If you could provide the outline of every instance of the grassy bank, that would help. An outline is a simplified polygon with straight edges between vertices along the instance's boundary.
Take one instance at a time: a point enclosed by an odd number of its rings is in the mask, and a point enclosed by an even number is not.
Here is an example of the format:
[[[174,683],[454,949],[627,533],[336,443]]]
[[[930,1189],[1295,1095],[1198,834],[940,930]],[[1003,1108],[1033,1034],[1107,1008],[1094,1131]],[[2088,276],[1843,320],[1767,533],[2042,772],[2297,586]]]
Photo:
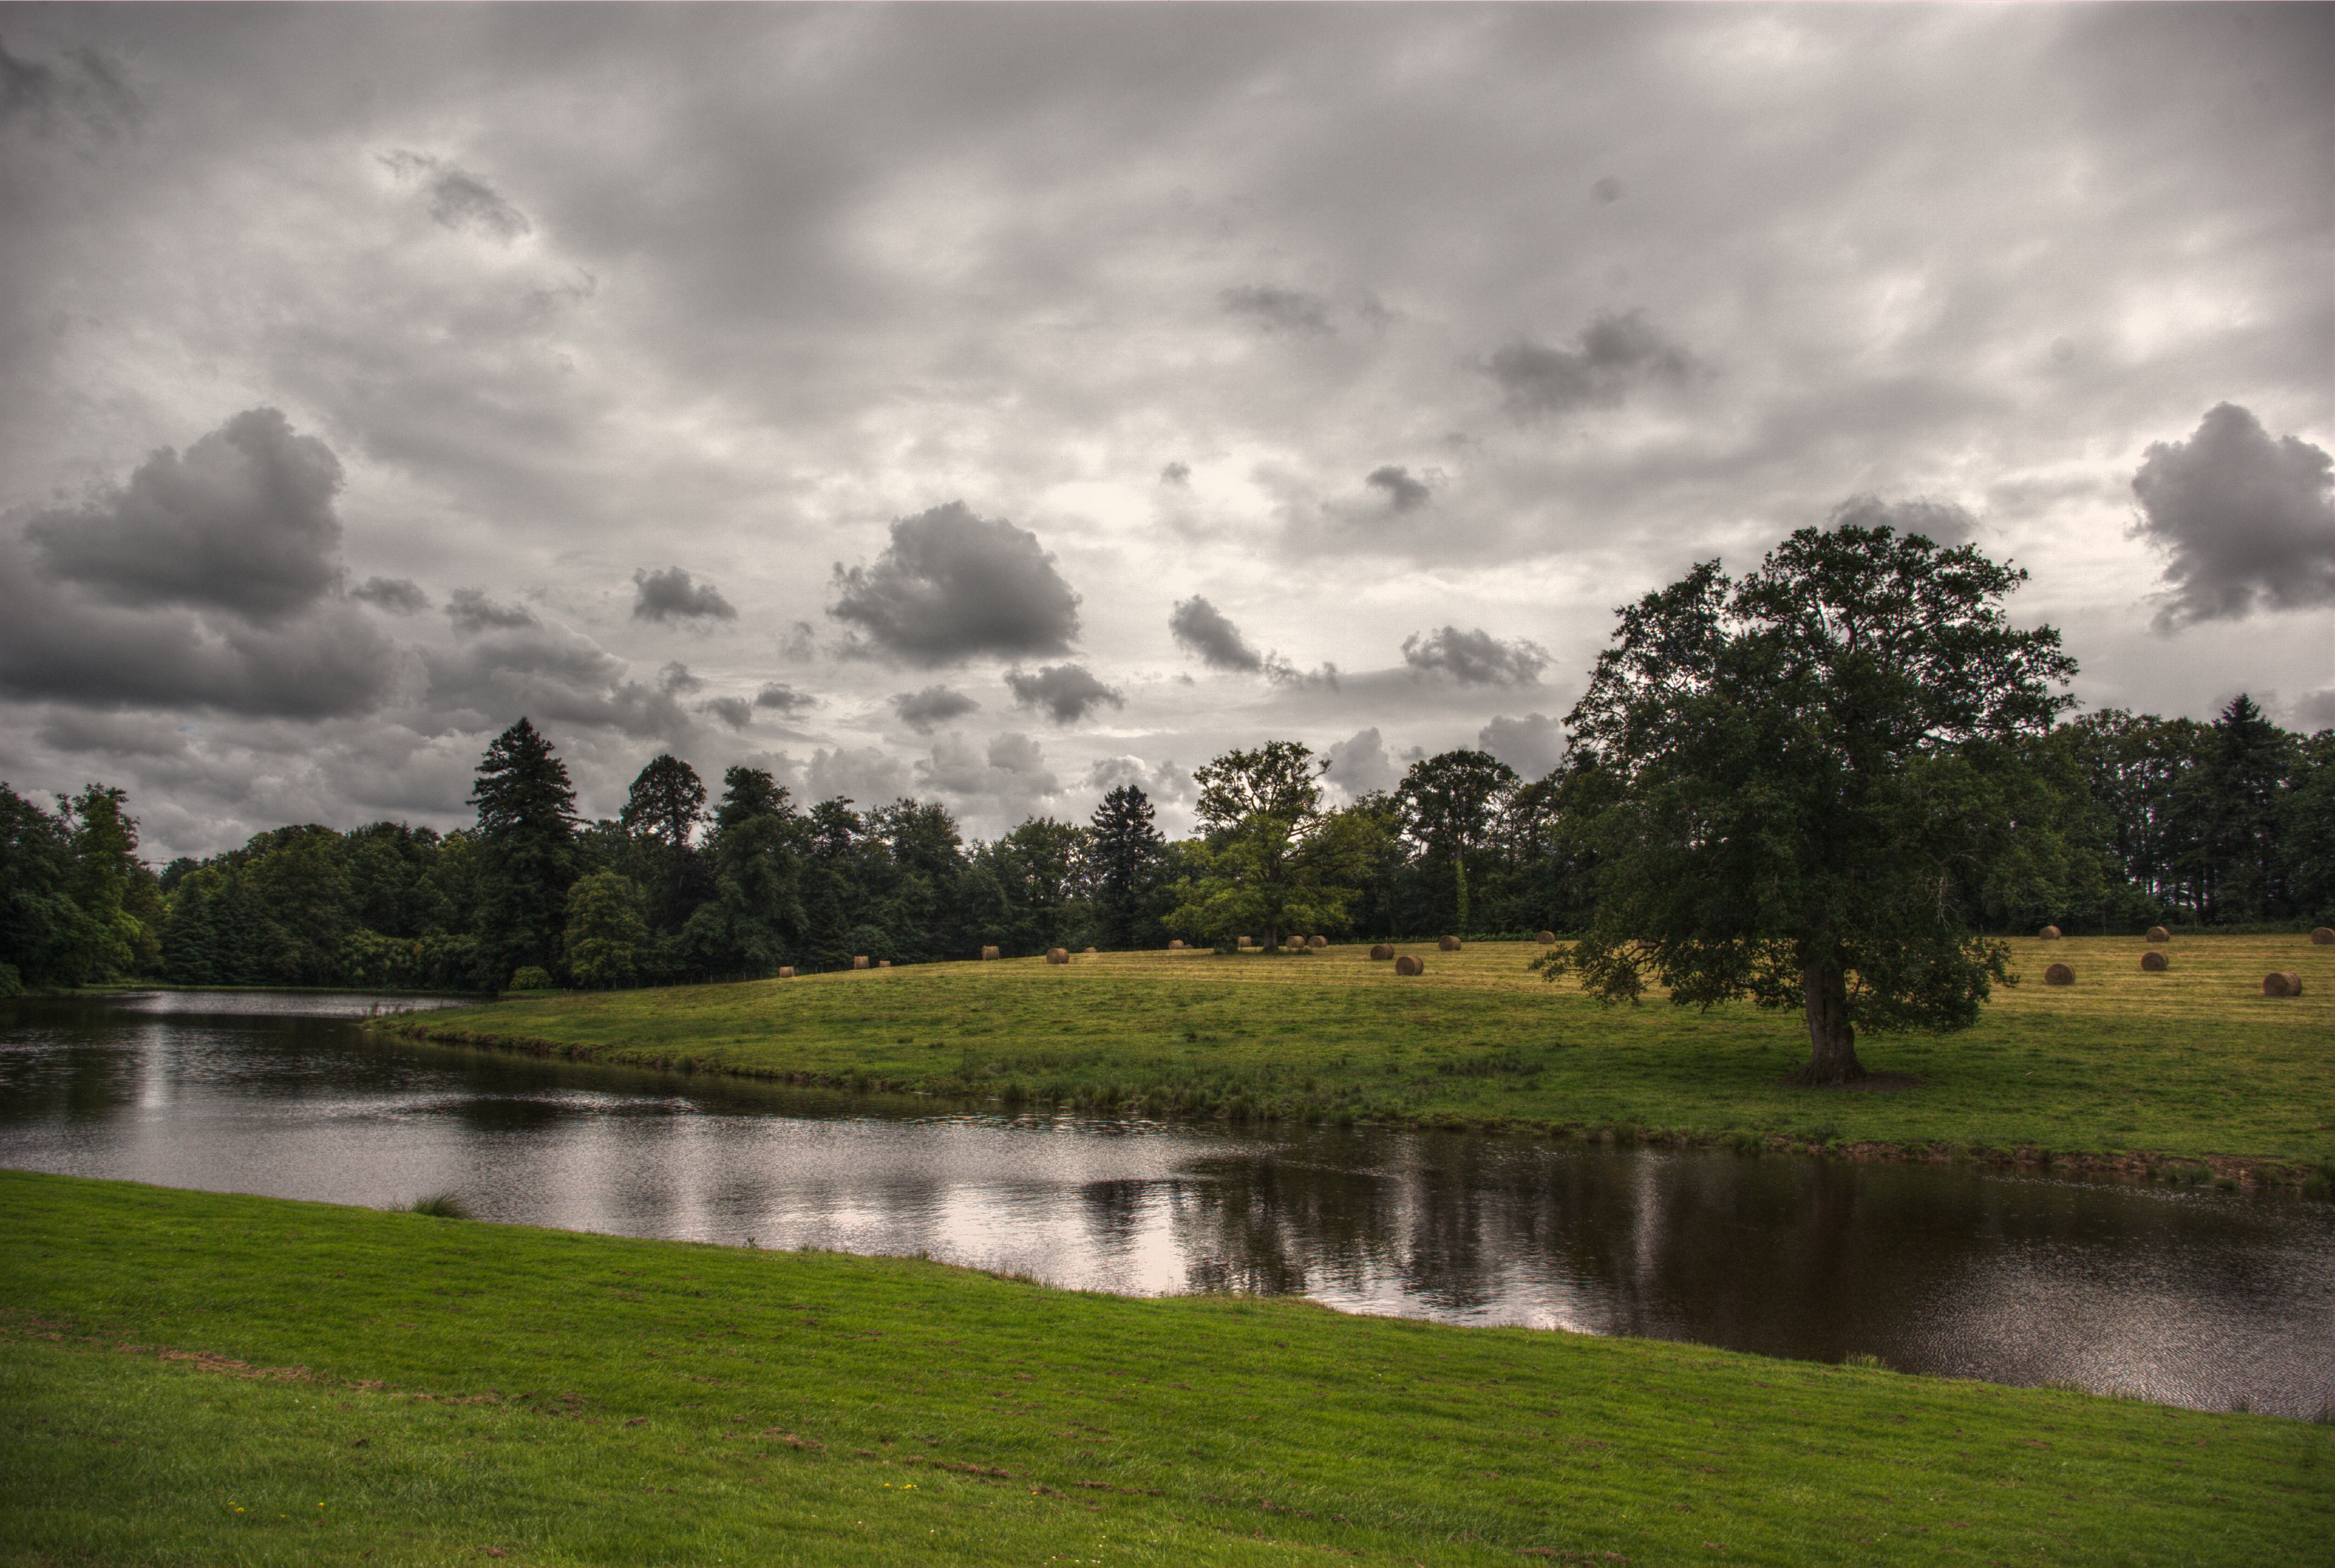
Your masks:
[[[2262,1563],[2323,1561],[2335,1518],[2335,1433],[2323,1425],[1790,1362],[1670,1344],[1338,1316],[1300,1302],[1225,1298],[1133,1301],[1067,1292],[927,1263],[645,1242],[0,1172],[0,1231],[13,1265],[0,1275],[0,1560],[12,1563]]]
[[[1530,944],[1478,944],[1454,955],[1419,946],[1428,973],[1405,981],[1354,946],[1296,955],[1150,953],[865,971],[741,984],[540,998],[429,1014],[404,1025],[429,1037],[599,1060],[1139,1115],[1439,1122],[1783,1147],[1886,1145],[1981,1157],[2057,1153],[2143,1166],[2168,1157],[2296,1178],[2335,1159],[2335,951],[2298,934],[2181,938],[2164,973],[2142,973],[2137,938],[2014,943],[2026,984],[1999,991],[1981,1025],[1960,1035],[1868,1037],[1859,1050],[1883,1087],[1811,1092],[1783,1082],[1807,1053],[1798,1018],[1738,1006],[1703,1013],[1660,1002],[1613,1008],[1529,973]],[[2259,982],[2270,969],[2301,972],[2301,998],[2264,999]],[[2044,987],[2040,972],[2055,960],[2077,970],[2077,986]]]

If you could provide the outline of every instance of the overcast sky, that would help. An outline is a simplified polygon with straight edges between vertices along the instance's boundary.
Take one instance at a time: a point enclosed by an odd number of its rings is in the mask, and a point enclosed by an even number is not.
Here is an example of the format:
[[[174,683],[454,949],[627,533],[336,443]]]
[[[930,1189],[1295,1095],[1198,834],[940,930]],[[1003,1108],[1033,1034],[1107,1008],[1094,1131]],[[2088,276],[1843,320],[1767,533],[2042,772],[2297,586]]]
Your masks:
[[[2335,43],[2326,5],[316,6],[0,6],[0,777],[23,792],[124,785],[154,857],[213,852],[287,821],[456,823],[485,742],[526,713],[567,758],[587,815],[612,815],[649,757],[773,768],[803,797],[938,798],[982,837],[1035,813],[1082,818],[1111,783],[1140,782],[1182,830],[1192,768],[1228,747],[1292,737],[1332,754],[1347,789],[1389,785],[1412,755],[1476,745],[1540,774],[1617,607],[1713,556],[1744,570],[1787,532],[1848,514],[1912,525],[2026,566],[2014,617],[2062,629],[2087,705],[2204,717],[2242,689],[2295,728],[2335,723]]]

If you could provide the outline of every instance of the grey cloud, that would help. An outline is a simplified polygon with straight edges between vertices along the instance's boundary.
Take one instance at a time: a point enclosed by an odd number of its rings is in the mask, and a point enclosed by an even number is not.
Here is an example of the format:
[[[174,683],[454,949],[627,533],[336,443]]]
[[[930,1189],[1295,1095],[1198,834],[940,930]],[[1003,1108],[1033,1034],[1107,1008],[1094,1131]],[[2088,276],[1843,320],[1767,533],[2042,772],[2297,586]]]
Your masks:
[[[1263,662],[1263,673],[1273,685],[1288,688],[1325,688],[1334,691],[1340,688],[1340,671],[1334,663],[1324,661],[1311,671],[1302,669],[1275,651],[1267,653]]]
[[[1494,352],[1484,369],[1501,388],[1505,407],[1519,417],[1568,412],[1583,407],[1617,407],[1630,388],[1653,380],[1683,380],[1692,363],[1688,354],[1646,322],[1642,310],[1618,315],[1602,311],[1578,336],[1576,347],[1558,350],[1521,339]]]
[[[1078,722],[1101,705],[1124,708],[1123,693],[1104,684],[1081,665],[1066,664],[1058,666],[1042,666],[1034,675],[1017,669],[1007,672],[1005,681],[1014,696],[1017,706],[1042,710],[1057,726]]]
[[[1197,595],[1174,605],[1168,624],[1175,641],[1211,667],[1251,673],[1263,668],[1264,658],[1246,644],[1235,625],[1205,597]]]
[[[1563,760],[1565,738],[1560,722],[1536,711],[1518,720],[1497,715],[1478,732],[1478,748],[1507,764],[1526,779],[1539,779],[1553,772]]]
[[[450,652],[424,650],[421,655],[429,678],[425,702],[439,724],[474,731],[499,728],[523,713],[538,721],[611,729],[635,738],[677,743],[686,740],[695,727],[673,692],[624,679],[625,664],[589,640],[564,629],[533,624],[476,638]]]
[[[977,710],[981,704],[970,696],[935,683],[917,692],[895,694],[889,701],[898,719],[920,734],[931,734],[936,728]]]
[[[748,728],[754,707],[745,699],[734,696],[712,698],[699,705],[698,711],[712,716],[733,731],[741,731]]]
[[[1855,526],[1867,528],[1887,527],[1901,535],[1921,535],[1940,545],[1951,547],[1971,542],[1977,536],[1977,519],[1965,508],[1954,503],[1926,498],[1885,502],[1870,494],[1858,494],[1838,504],[1828,517],[1828,527]]]
[[[183,458],[167,447],[151,454],[123,486],[106,489],[77,508],[38,512],[24,528],[48,576],[80,585],[108,603],[133,606],[172,605],[226,611],[264,624],[295,615],[320,600],[340,579],[336,553],[343,531],[333,504],[342,483],[342,465],[321,440],[296,434],[281,411],[264,406],[237,414],[189,447]]]
[[[785,682],[767,682],[757,692],[752,703],[756,708],[774,710],[787,718],[818,705],[818,699],[809,693],[799,692]]]
[[[1269,332],[1287,332],[1303,335],[1324,335],[1332,333],[1328,301],[1308,292],[1269,286],[1245,286],[1223,290],[1218,297],[1225,310]]]
[[[2210,410],[2187,441],[2152,443],[2131,485],[2141,512],[2134,532],[2168,555],[2162,579],[2171,586],[2154,624],[2161,631],[2211,619],[2243,619],[2255,611],[2315,607],[2335,602],[2335,519],[2330,453],[2291,435],[2273,440],[2254,413],[2225,402]]]
[[[1327,750],[1330,765],[1323,776],[1356,798],[1371,791],[1391,789],[1399,776],[1384,745],[1379,729],[1371,727],[1361,731],[1348,740],[1332,744]]]
[[[1176,802],[1191,797],[1194,784],[1190,775],[1168,760],[1155,768],[1132,754],[1098,759],[1090,764],[1080,781],[1088,789],[1102,794],[1127,785],[1138,788],[1156,802]]]
[[[662,692],[673,695],[684,695],[693,693],[704,687],[704,680],[694,675],[683,663],[673,661],[664,665],[659,673],[658,689]]]
[[[507,245],[531,231],[532,225],[522,212],[480,178],[435,157],[402,150],[384,155],[380,160],[401,179],[421,179],[432,219],[450,230],[470,229]]]
[[[0,692],[82,705],[218,710],[250,715],[314,718],[372,711],[386,698],[394,678],[395,647],[353,605],[331,601],[282,624],[255,626],[237,616],[216,621],[174,605],[132,610],[36,580],[34,573],[13,548],[0,556]]]
[[[172,758],[184,755],[189,749],[187,736],[172,720],[150,714],[100,711],[65,708],[49,711],[36,732],[43,742],[71,753],[101,753],[114,757]]]
[[[919,787],[978,804],[984,813],[1008,825],[1029,817],[1061,791],[1057,776],[1046,767],[1041,744],[1026,734],[1009,732],[994,737],[983,748],[963,735],[945,735],[934,744],[929,759],[919,760],[915,768]]]
[[[1162,483],[1177,486],[1186,486],[1188,482],[1191,471],[1188,465],[1180,461],[1171,461],[1161,469],[1159,479]]]
[[[982,519],[958,500],[892,523],[889,544],[872,566],[834,567],[833,583],[838,596],[827,613],[862,630],[882,653],[926,668],[960,663],[977,655],[1016,656],[1065,653],[1079,632],[1078,600],[1032,533],[1001,519]]]
[[[662,623],[676,620],[735,619],[738,612],[711,584],[693,584],[690,573],[677,566],[660,572],[635,571],[633,579],[636,591],[632,617]]]
[[[108,140],[137,127],[144,118],[144,106],[125,81],[120,68],[99,51],[86,47],[67,50],[56,64],[15,56],[0,43],[0,128],[23,128],[45,138],[71,129],[84,130]]]
[[[1599,178],[1591,186],[1592,196],[1600,205],[1609,205],[1619,200],[1624,193],[1623,182],[1611,175]]]
[[[1431,492],[1428,485],[1412,477],[1406,468],[1386,464],[1366,475],[1365,483],[1386,492],[1390,510],[1397,512],[1406,512],[1425,505],[1430,498]]]
[[[350,591],[351,597],[394,615],[410,615],[430,608],[430,599],[419,586],[409,579],[393,579],[374,576]]]
[[[1448,624],[1427,635],[1413,634],[1401,644],[1405,663],[1415,673],[1443,673],[1463,684],[1523,684],[1535,682],[1549,661],[1546,652],[1530,640],[1502,641],[1481,629],[1465,633]]]
[[[846,796],[863,807],[885,804],[904,795],[908,788],[908,771],[900,762],[875,746],[848,750],[839,747],[830,751],[824,748],[815,750],[805,769],[809,798],[814,801]]]
[[[523,606],[506,605],[489,599],[481,589],[459,587],[451,593],[446,614],[458,634],[473,635],[486,631],[538,628],[542,624],[536,615]]]

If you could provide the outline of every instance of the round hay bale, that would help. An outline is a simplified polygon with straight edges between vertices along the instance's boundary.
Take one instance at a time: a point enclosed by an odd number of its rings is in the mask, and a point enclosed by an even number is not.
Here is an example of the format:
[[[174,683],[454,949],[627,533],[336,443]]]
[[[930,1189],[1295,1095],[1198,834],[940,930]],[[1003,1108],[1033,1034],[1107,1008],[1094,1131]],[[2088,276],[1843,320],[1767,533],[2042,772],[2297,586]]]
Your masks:
[[[1046,955],[1046,963],[1050,964],[1068,964],[1071,960],[1066,948],[1055,947],[1049,950]]]
[[[852,962],[853,970],[865,970],[870,968],[870,958],[867,955],[854,955]]]
[[[1185,942],[1181,939],[1172,939],[1168,945],[1169,951],[1183,951],[1186,947]]]
[[[1545,946],[1554,945],[1557,940],[1556,934],[1550,931],[1543,930],[1536,934],[1536,940],[1538,944]]]
[[[2273,972],[2264,977],[2262,989],[2263,996],[2281,998],[2298,997],[2302,994],[2301,976],[2297,972]]]
[[[2061,938],[2062,933],[2057,926],[2046,924],[2038,932],[2038,939],[2044,941],[2056,941]]]
[[[982,961],[993,961],[997,960],[1001,957],[1000,948],[996,945],[984,944],[980,950],[980,957]]]
[[[1309,946],[1314,948],[1324,948],[1328,945],[1327,937],[1317,934],[1311,936],[1307,939]]]
[[[1283,946],[1285,951],[1301,951],[1305,945],[1303,936],[1293,934],[1284,939]]]
[[[784,979],[790,979],[795,977],[795,970],[793,966],[781,966],[777,972],[777,977]]]
[[[2335,928],[2321,926],[2312,930],[2310,934],[2310,939],[2314,945],[2335,945]]]
[[[2145,934],[2145,940],[2151,944],[2166,944],[2171,940],[2171,933],[2163,925],[2156,925],[2149,928]]]
[[[1424,966],[1422,962],[1415,956],[1406,954],[1395,959],[1394,971],[1400,976],[1416,976],[1423,973]]]
[[[1083,952],[1090,954],[1095,953],[1099,951],[1097,947],[1093,945],[1089,945],[1083,949]]]
[[[1236,947],[1244,949],[1253,946],[1253,937],[1246,935],[1239,935],[1236,940]]]
[[[2166,971],[2169,967],[2169,961],[2165,953],[2152,951],[2144,953],[2140,962],[2142,971],[2151,973],[2159,973]]]
[[[1375,944],[1370,950],[1369,958],[1373,961],[1384,961],[1395,958],[1394,947],[1386,944]]]
[[[891,961],[886,960],[877,961],[875,967],[881,969],[887,969],[891,966]]]
[[[1455,935],[1445,935],[1439,939],[1439,949],[1443,952],[1458,952],[1462,950],[1462,940]]]
[[[2073,986],[2076,978],[2074,971],[2067,964],[2055,963],[2048,967],[2044,974],[2045,984],[2054,986]]]

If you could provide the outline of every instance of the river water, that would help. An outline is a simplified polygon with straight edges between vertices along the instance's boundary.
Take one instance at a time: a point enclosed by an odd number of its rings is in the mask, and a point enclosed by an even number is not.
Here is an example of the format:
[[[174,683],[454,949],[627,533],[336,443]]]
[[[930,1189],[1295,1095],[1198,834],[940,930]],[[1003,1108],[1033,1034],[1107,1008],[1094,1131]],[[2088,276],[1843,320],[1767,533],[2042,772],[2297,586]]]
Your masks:
[[[2191,1407],[2313,1415],[2335,1403],[2335,1205],[2283,1196],[2009,1176],[1967,1169],[1585,1147],[1444,1133],[1322,1128],[1265,1131],[970,1113],[913,1101],[862,1101],[726,1080],[482,1054],[368,1035],[356,1026],[369,1010],[413,999],[249,992],[0,1002],[0,1166],[383,1207],[454,1189],[485,1219],[728,1244],[930,1255],[1125,1294],[1226,1289],[1304,1295],[1342,1310],[1682,1340],[1804,1360],[1875,1354],[1895,1368],[2016,1384],[2059,1382]]]

